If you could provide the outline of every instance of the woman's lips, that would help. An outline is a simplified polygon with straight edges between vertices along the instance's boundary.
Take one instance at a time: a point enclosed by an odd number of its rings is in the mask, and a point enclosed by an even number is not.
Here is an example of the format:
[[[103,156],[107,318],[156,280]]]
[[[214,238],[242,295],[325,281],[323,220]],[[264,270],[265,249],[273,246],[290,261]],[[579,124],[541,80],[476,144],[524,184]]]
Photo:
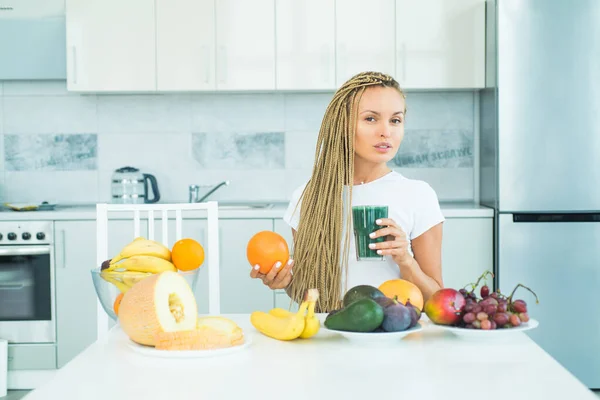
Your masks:
[[[381,153],[385,153],[391,150],[392,148],[391,144],[390,144],[386,142],[382,142],[378,143],[374,146],[376,150],[377,151]]]

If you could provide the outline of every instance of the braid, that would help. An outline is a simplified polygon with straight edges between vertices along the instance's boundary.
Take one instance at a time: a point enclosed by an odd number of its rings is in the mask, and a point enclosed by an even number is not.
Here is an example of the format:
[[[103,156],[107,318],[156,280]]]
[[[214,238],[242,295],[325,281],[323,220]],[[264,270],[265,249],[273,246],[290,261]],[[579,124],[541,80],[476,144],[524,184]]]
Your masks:
[[[347,274],[351,227],[352,188],[354,176],[354,139],[357,117],[357,108],[364,90],[370,86],[383,86],[396,88],[404,96],[397,82],[388,75],[376,72],[365,72],[356,75],[343,84],[335,93],[325,112],[317,141],[314,164],[311,177],[300,197],[301,211],[299,224],[294,242],[294,268],[293,279],[286,290],[294,301],[301,302],[305,291],[310,288],[317,288],[320,294],[316,309],[320,312],[328,312],[341,306],[341,285],[342,271]],[[348,185],[348,191],[344,195],[344,185]]]

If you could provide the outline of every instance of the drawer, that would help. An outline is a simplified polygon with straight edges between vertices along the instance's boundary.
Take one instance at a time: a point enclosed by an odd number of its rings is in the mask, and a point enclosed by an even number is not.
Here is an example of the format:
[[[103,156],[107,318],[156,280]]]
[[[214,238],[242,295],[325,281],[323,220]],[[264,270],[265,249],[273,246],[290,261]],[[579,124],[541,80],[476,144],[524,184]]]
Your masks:
[[[33,370],[56,369],[56,349],[55,345],[45,344],[8,344],[8,370]]]

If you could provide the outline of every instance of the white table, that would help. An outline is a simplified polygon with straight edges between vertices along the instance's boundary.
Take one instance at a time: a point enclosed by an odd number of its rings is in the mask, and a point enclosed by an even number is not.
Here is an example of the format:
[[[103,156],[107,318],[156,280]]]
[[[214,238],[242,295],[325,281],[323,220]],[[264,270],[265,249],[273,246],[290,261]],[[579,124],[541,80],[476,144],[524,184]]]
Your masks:
[[[392,345],[358,346],[337,335],[322,330],[312,339],[287,342],[273,340],[257,332],[249,323],[249,315],[226,315],[239,324],[252,339],[252,345],[242,351],[220,357],[178,360],[152,358],[135,353],[127,345],[129,340],[117,325],[105,339],[93,344],[57,373],[53,379],[28,395],[25,399],[84,399],[88,400],[151,399],[261,399],[305,400],[320,399],[479,399],[598,399],[595,395],[523,333],[517,333],[514,340],[499,342],[465,340],[431,326],[425,319],[423,331],[412,334]]]

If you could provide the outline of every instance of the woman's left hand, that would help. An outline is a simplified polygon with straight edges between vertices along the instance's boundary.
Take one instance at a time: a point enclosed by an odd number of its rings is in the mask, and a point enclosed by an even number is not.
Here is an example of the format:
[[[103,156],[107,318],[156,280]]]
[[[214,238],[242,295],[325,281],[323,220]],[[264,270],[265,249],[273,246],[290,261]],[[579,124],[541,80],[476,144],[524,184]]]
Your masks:
[[[377,249],[377,253],[381,255],[391,255],[394,261],[398,265],[409,264],[412,258],[408,250],[409,243],[406,234],[394,220],[390,218],[383,218],[375,222],[378,224],[385,227],[370,234],[370,238],[374,239],[380,237],[388,237],[391,239],[378,243],[372,243],[368,246],[372,249]]]

